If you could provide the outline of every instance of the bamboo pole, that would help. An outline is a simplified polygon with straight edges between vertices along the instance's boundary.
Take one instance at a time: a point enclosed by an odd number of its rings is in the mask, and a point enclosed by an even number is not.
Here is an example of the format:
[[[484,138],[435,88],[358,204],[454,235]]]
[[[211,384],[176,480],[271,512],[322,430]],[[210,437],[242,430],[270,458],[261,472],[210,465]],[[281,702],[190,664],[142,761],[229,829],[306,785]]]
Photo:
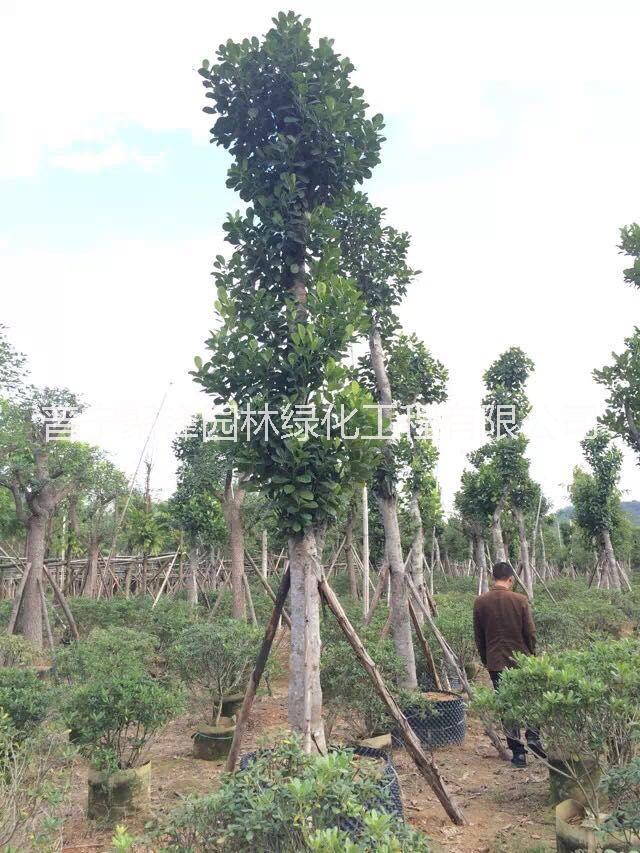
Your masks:
[[[416,735],[409,725],[401,709],[392,695],[388,690],[375,663],[368,653],[346,615],[338,599],[328,583],[320,566],[318,565],[320,574],[319,587],[328,607],[332,611],[361,664],[370,677],[377,692],[402,732],[405,747],[422,775],[426,780],[452,822],[457,825],[465,825],[466,821],[459,806],[449,792],[443,779],[433,759],[423,752],[421,745]]]
[[[247,578],[245,572],[243,572],[242,579],[243,584],[249,612],[250,618],[252,625],[257,626],[258,622],[256,616],[253,600]]]
[[[246,688],[242,706],[238,715],[233,739],[225,766],[225,772],[234,772],[248,718],[264,671],[277,629],[290,586],[290,573],[288,568],[284,573],[275,599],[274,608],[266,628],[261,647],[253,670]]]
[[[155,598],[151,609],[154,609],[158,602],[163,592],[169,577],[179,553],[179,548],[173,556],[173,558],[168,568],[161,585]]]
[[[410,616],[420,645],[426,660],[429,669],[433,678],[436,691],[441,691],[442,687],[441,680],[436,668],[432,652],[421,628],[413,603],[409,597],[408,603]]]
[[[20,610],[25,586],[31,570],[31,563],[27,562],[26,566],[23,571],[21,579],[15,594],[11,613],[6,633],[9,635],[13,634],[18,615]]]
[[[37,585],[40,596],[43,620],[45,626],[47,639],[50,650],[53,652],[54,648],[54,642],[47,606],[46,599],[41,579],[37,578]]]
[[[77,626],[74,618],[64,594],[58,586],[55,580],[50,574],[45,564],[43,567],[43,571],[50,583],[55,596],[59,603],[66,617],[69,628],[74,639],[77,640],[80,638]]]

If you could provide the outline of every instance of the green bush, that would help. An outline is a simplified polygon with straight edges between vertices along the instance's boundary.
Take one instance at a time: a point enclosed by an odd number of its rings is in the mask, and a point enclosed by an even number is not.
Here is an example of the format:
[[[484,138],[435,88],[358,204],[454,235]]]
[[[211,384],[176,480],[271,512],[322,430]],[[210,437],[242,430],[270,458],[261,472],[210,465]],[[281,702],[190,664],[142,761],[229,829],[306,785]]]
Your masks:
[[[216,723],[220,717],[223,697],[244,688],[253,667],[262,636],[262,631],[236,619],[219,619],[215,622],[204,622],[193,625],[184,630],[169,652],[169,666],[187,684],[205,692],[212,722]]]
[[[182,710],[183,702],[181,693],[170,685],[164,685],[156,679],[138,673],[124,672],[95,678],[72,689],[63,705],[62,714],[67,724],[74,732],[75,742],[82,754],[88,758],[96,769],[112,771],[133,767],[139,762],[142,752],[157,730]]]
[[[70,599],[69,604],[81,636],[87,636],[94,628],[127,627],[133,625],[138,629],[147,630],[149,625],[152,600],[146,596],[134,596],[127,598],[122,595],[118,595],[111,598],[94,599],[81,597]]]
[[[155,833],[164,841],[164,849],[178,853],[203,853],[211,851],[239,852],[249,849],[287,853],[303,851],[349,851],[367,853],[375,851],[428,853],[427,841],[396,817],[371,810],[371,803],[385,798],[384,785],[379,768],[372,762],[355,761],[349,751],[331,753],[327,756],[307,755],[301,751],[299,740],[292,736],[257,758],[245,771],[224,777],[219,790],[214,795],[189,799],[170,815],[168,822]],[[348,818],[362,826],[354,842],[338,827],[340,818]]]
[[[62,845],[62,806],[69,788],[73,755],[65,731],[47,724],[37,726],[26,739],[16,730],[7,714],[0,713],[0,848],[7,853],[30,850],[60,850]]]
[[[453,594],[438,597],[438,615],[435,620],[437,626],[451,647],[462,667],[474,664],[479,658],[475,644],[473,624],[473,610],[474,596]],[[432,649],[436,662],[443,668],[444,662],[440,646],[430,637],[430,633],[427,628],[425,632]]]
[[[18,635],[8,635],[4,634],[0,636],[0,666],[10,667],[25,666],[32,664],[36,661],[38,654],[36,648],[22,637]]]
[[[153,670],[155,661],[157,640],[153,635],[132,629],[112,626],[108,628],[95,628],[87,637],[59,648],[55,654],[55,669],[57,678],[68,681],[82,681],[102,675],[108,676],[113,672],[129,671],[143,673]]]
[[[321,661],[321,680],[324,703],[331,717],[327,728],[330,735],[333,720],[340,716],[347,721],[355,738],[362,738],[389,731],[389,716],[373,685],[341,631],[330,631],[324,640]],[[381,638],[379,625],[364,627],[356,621],[357,630],[368,652],[374,660],[387,686],[392,690],[403,671],[403,666],[390,637]]]
[[[576,783],[586,763],[597,762],[605,772],[609,767],[622,767],[634,757],[640,735],[640,642],[629,640],[595,642],[588,649],[547,654],[539,657],[518,656],[518,667],[504,672],[498,691],[494,694],[487,690],[479,691],[473,706],[482,715],[496,722],[500,719],[541,730],[548,753],[576,765]],[[594,814],[599,813],[599,796],[597,791],[582,790]]]
[[[51,691],[38,677],[35,671],[30,669],[8,668],[1,668],[0,673],[0,708],[6,713],[17,730],[21,733],[26,734],[38,724],[43,721],[50,707]]]
[[[147,630],[157,637],[159,651],[164,655],[172,644],[181,636],[182,632],[194,624],[197,618],[197,613],[191,605],[181,599],[166,596],[160,599],[154,609],[149,608],[149,618]]]
[[[623,767],[610,769],[604,779],[601,786],[608,799],[609,814],[601,826],[602,831],[612,834],[631,846],[632,842],[640,836],[640,758],[635,758]]]

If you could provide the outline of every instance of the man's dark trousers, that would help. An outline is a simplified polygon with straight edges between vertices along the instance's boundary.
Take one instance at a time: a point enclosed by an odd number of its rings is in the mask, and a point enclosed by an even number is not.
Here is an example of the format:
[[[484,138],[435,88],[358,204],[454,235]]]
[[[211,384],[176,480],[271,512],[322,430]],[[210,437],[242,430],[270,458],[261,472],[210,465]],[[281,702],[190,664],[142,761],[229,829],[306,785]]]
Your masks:
[[[523,755],[527,752],[521,740],[521,732],[519,727],[508,728],[504,727],[508,746],[514,756]],[[533,729],[526,728],[525,737],[527,744],[534,748],[534,751],[542,750],[539,732]],[[489,671],[490,676],[494,689],[497,690],[502,675],[502,671]]]

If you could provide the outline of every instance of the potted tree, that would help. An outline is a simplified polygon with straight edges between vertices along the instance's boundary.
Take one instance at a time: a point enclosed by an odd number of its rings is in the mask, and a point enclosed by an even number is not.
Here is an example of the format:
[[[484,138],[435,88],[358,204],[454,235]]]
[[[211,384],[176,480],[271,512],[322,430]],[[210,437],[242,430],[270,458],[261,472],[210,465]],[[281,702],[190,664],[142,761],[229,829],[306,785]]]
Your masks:
[[[182,707],[182,698],[179,691],[135,670],[102,675],[72,688],[63,707],[63,715],[67,724],[75,734],[74,740],[80,751],[90,762],[88,782],[88,818],[121,819],[132,812],[144,812],[148,809],[150,793],[150,762],[144,760],[147,746],[158,729],[179,713]]]
[[[214,622],[198,623],[185,630],[173,646],[170,656],[170,665],[183,682],[197,689],[204,695],[208,710],[206,724],[200,725],[194,736],[194,756],[208,761],[225,757],[231,745],[235,728],[232,718],[242,699],[242,692],[248,679],[259,645],[261,637],[259,630],[237,619],[221,619]]]
[[[631,640],[599,642],[584,650],[520,658],[518,667],[505,673],[495,696],[488,692],[478,696],[475,705],[484,714],[488,709],[493,716],[541,730],[549,758],[543,759],[550,769],[551,799],[557,804],[556,817],[559,849],[571,849],[577,832],[590,838],[591,849],[596,849],[596,836],[606,805],[605,789],[599,784],[602,777],[613,769],[626,767],[633,760],[640,723],[640,673],[637,666],[640,642]]]

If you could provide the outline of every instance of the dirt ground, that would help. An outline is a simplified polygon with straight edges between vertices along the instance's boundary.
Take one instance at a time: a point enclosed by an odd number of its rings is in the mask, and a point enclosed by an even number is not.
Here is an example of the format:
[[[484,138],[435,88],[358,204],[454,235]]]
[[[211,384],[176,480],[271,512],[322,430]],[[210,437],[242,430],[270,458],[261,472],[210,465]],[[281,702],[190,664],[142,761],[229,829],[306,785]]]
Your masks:
[[[457,853],[545,853],[556,849],[552,810],[548,802],[548,778],[546,768],[531,761],[527,770],[517,770],[499,759],[476,721],[470,720],[465,745],[437,750],[435,759],[452,792],[464,810],[469,825],[459,828],[452,825],[408,755],[401,749],[394,750],[393,759],[400,779],[407,819],[430,838],[434,851]],[[152,810],[157,815],[169,812],[185,794],[207,793],[216,789],[223,764],[197,760],[191,757],[191,735],[201,718],[197,712],[176,719],[163,730],[151,745],[149,756],[152,762]],[[99,853],[111,850],[112,830],[89,821],[85,817],[87,790],[87,767],[78,759],[74,768],[72,790],[65,821],[63,850],[76,853]],[[258,745],[262,738],[286,728],[286,681],[275,686],[273,696],[259,696],[255,702],[243,749],[247,752]],[[133,819],[126,825],[131,834],[142,834],[145,822]],[[149,847],[139,846],[135,850],[152,852]]]

